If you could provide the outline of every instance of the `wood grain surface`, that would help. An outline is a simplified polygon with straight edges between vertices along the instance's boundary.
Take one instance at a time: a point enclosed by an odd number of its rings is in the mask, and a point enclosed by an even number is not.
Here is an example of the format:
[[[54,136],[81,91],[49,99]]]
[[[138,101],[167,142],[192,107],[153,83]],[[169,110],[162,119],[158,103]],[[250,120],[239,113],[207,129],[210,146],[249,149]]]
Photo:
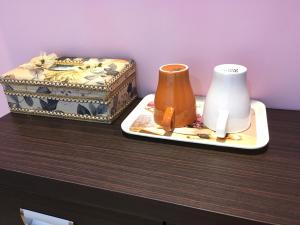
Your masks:
[[[275,224],[300,224],[300,111],[267,110],[271,143],[266,148],[256,151],[217,148],[200,145],[192,145],[135,138],[122,134],[120,125],[126,113],[111,125],[11,114],[0,119],[0,184],[17,190],[83,205],[102,208],[169,224]]]

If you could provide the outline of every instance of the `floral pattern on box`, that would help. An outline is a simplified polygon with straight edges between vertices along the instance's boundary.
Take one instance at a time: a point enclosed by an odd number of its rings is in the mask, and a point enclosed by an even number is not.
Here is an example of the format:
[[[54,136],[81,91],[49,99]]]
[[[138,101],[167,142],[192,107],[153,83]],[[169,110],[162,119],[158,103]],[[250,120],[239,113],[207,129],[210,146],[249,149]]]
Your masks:
[[[91,58],[86,59],[84,58],[64,58],[66,57],[59,58],[54,54],[50,54],[48,55],[44,54],[34,58],[28,63],[22,65],[17,68],[2,75],[0,79],[20,81],[33,81],[55,83],[64,83],[80,85],[99,86],[103,86],[110,82],[123,71],[130,66],[134,61],[122,59],[113,59]]]
[[[44,86],[36,86],[13,84],[5,84],[7,85],[3,85],[4,89],[4,91],[8,92],[12,91],[22,93],[27,93],[43,95],[52,95],[64,97],[76,97],[93,99],[103,99],[107,98],[107,92],[102,92],[98,90],[82,89],[78,89],[62,87]]]
[[[89,58],[59,57],[55,54],[43,54],[18,67],[0,76],[0,81],[3,86],[12,112],[31,114],[35,115],[59,117],[69,119],[75,119],[91,121],[107,122],[110,123],[137,95],[136,91],[135,72],[135,64],[133,60],[102,58]]]
[[[135,80],[132,80],[105,104],[101,103],[97,103],[82,101],[84,102],[76,101],[69,101],[46,98],[27,96],[7,95],[8,104],[12,111],[21,112],[25,110],[29,112],[39,111],[41,114],[42,112],[55,115],[56,114],[65,115],[66,117],[71,115],[83,115],[87,117],[84,119],[89,119],[89,116],[94,117],[94,121],[98,118],[100,120],[108,120],[111,118],[121,110],[128,104],[129,100],[135,99],[137,95],[136,86]],[[48,93],[51,91],[46,87],[40,87],[36,89],[38,93]],[[5,88],[6,90],[10,90],[14,89],[9,85],[6,85]]]

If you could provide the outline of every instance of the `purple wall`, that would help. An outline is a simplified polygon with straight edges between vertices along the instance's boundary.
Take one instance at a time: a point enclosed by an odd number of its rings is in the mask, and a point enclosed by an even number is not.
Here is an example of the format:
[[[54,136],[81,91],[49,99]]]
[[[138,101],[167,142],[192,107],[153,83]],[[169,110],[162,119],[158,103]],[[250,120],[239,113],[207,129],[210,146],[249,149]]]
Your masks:
[[[248,79],[252,98],[260,99],[266,103],[268,107],[294,109],[300,109],[300,75],[299,71],[300,57],[300,0],[163,0],[94,0],[28,0],[24,1],[10,0],[1,0],[0,7],[0,69],[1,73],[28,60],[42,51],[55,52],[61,55],[127,57],[135,59],[138,66],[138,75],[139,95],[143,96],[154,91],[157,83],[158,68],[161,64],[176,62],[189,64],[193,87],[196,94],[206,94],[211,77],[213,66],[222,63],[238,63],[247,66],[249,70]],[[0,99],[0,115],[8,111],[1,90]]]

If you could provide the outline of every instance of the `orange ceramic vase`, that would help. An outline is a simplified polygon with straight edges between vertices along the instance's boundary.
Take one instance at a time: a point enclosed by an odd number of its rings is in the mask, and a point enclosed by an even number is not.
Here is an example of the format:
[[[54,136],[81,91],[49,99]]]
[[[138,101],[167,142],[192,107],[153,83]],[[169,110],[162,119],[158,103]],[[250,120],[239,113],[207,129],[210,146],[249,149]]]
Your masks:
[[[181,64],[168,64],[160,67],[159,72],[159,80],[158,85],[155,96],[155,109],[154,116],[155,122],[163,127],[167,131],[171,131],[175,128],[182,127],[192,124],[196,119],[196,114],[195,97],[192,90],[189,79],[189,70],[187,65]]]

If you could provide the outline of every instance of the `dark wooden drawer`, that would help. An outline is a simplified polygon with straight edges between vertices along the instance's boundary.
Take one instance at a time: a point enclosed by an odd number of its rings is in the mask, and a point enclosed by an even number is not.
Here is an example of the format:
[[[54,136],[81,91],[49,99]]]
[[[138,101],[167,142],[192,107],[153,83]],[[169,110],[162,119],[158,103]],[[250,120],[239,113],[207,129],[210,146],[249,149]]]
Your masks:
[[[74,225],[162,225],[163,221],[155,221],[121,213],[108,210],[71,203],[57,200],[32,194],[13,190],[2,186],[0,189],[0,225],[19,225],[23,224],[20,215],[20,207],[41,213],[69,220],[74,222]]]

